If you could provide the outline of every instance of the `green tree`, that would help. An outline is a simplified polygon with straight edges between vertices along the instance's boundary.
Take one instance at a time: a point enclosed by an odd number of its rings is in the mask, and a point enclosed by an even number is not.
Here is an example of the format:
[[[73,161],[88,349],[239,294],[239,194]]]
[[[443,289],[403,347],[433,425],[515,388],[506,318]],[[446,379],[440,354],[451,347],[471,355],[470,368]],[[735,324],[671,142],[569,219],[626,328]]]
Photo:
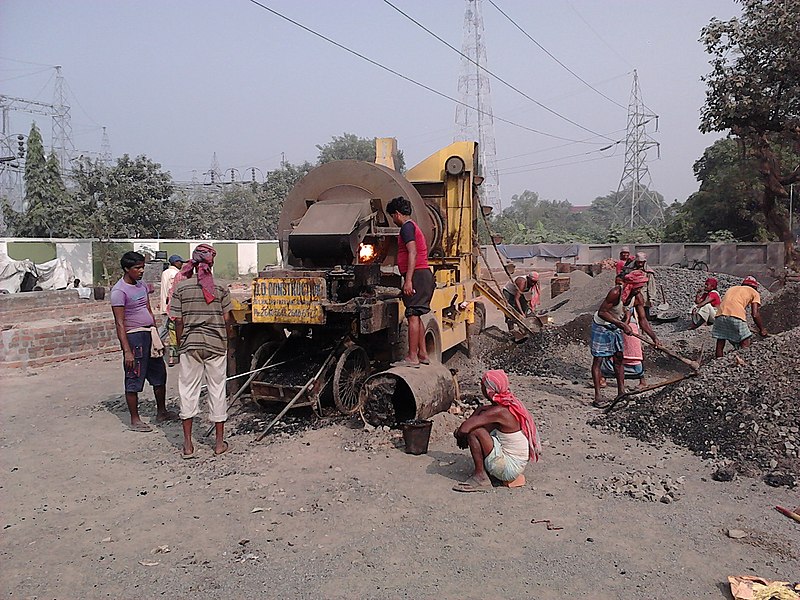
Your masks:
[[[324,164],[332,161],[350,159],[371,162],[375,162],[376,156],[376,138],[361,138],[353,134],[345,133],[341,136],[333,136],[331,141],[323,145],[315,146],[319,150],[318,159],[318,164]],[[397,158],[397,170],[401,172],[405,171],[405,163],[402,151],[398,149]]]
[[[33,123],[28,137],[27,144],[24,176],[25,188],[25,205],[23,213],[16,213],[5,200],[2,208],[6,224],[14,235],[22,237],[55,237],[68,235],[63,218],[71,213],[69,199],[61,176],[56,158],[52,154],[50,160],[46,159],[41,136],[37,126]]]
[[[173,187],[170,174],[161,170],[161,166],[144,156],[131,158],[126,154],[119,158],[114,166],[107,166],[98,161],[85,161],[79,164],[74,174],[77,187],[76,194],[85,210],[91,215],[91,236],[101,238],[128,237],[155,238],[174,237],[178,231],[176,211],[186,209],[178,203],[172,203]]]
[[[800,0],[738,0],[742,5],[742,16],[725,21],[714,19],[702,30],[701,41],[710,57],[711,72],[703,78],[707,86],[706,101],[701,111],[700,131],[730,131],[740,143],[746,155],[755,159],[762,186],[757,199],[757,208],[763,216],[766,229],[785,243],[787,263],[796,264],[797,257],[793,247],[793,237],[788,225],[788,186],[800,180],[800,163],[782,161],[776,145],[790,148],[795,155],[800,155]]]

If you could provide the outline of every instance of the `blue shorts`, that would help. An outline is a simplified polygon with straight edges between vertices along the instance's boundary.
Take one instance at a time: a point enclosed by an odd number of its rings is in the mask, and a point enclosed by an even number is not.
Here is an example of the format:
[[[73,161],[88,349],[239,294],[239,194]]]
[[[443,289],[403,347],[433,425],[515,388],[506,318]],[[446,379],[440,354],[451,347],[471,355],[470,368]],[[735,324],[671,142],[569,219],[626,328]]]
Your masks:
[[[123,366],[125,373],[124,385],[126,393],[138,393],[143,390],[145,379],[153,388],[166,385],[167,373],[163,358],[154,358],[150,356],[151,350],[151,335],[149,331],[127,333],[128,342],[134,357],[134,367],[129,370]]]
[[[623,352],[623,334],[622,330],[616,327],[610,329],[592,322],[591,329],[591,353],[593,357],[610,357]]]

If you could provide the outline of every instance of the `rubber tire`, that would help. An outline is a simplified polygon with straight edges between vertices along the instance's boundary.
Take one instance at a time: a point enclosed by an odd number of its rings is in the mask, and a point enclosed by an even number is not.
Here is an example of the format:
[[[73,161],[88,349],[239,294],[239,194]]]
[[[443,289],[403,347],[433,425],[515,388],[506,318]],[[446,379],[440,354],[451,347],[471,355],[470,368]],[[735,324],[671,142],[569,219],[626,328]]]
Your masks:
[[[333,400],[336,407],[342,415],[352,415],[359,411],[361,407],[359,400],[359,393],[356,394],[356,401],[354,405],[350,406],[345,405],[342,400],[342,396],[343,390],[340,383],[343,375],[345,366],[349,357],[355,353],[360,354],[359,361],[366,367],[364,379],[360,383],[362,386],[370,374],[370,362],[366,350],[357,345],[347,346],[338,359],[333,378]],[[358,391],[360,392],[360,386]]]
[[[683,268],[683,265],[680,263],[674,263],[670,265],[673,268]]]
[[[693,270],[708,272],[709,270],[707,263],[703,261],[699,261],[693,266]]]
[[[428,351],[428,355],[431,362],[441,363],[442,359],[442,345],[441,336],[438,323],[433,314],[423,315],[423,324],[425,328],[425,335],[426,347]]]
[[[474,305],[475,317],[475,321],[467,326],[467,334],[471,337],[480,334],[485,329],[486,323],[486,312],[485,305],[481,302],[476,302]]]

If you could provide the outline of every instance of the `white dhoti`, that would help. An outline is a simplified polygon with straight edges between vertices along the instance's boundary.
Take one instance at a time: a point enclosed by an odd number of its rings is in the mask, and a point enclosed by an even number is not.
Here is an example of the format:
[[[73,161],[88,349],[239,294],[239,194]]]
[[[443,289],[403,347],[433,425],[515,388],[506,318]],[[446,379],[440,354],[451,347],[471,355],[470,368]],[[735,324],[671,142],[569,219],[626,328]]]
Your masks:
[[[713,324],[716,314],[716,309],[710,304],[706,304],[697,309],[696,305],[690,312],[692,320],[695,324]]]

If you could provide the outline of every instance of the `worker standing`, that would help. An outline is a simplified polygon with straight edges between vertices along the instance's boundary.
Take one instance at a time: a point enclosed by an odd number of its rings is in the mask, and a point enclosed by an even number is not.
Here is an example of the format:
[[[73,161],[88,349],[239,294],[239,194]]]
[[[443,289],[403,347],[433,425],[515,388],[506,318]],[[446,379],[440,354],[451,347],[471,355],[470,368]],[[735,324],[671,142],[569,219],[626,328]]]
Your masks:
[[[730,342],[736,348],[742,347],[746,348],[750,346],[752,333],[748,324],[746,310],[749,305],[753,320],[762,336],[767,336],[767,331],[763,325],[760,313],[761,298],[757,290],[759,285],[754,276],[748,276],[743,280],[741,285],[731,287],[726,292],[718,308],[712,329],[712,337],[716,340],[715,357],[722,357],[726,341]]]
[[[647,254],[644,252],[638,252],[635,256],[633,263],[633,269],[643,271],[648,277],[647,285],[642,290],[642,296],[644,300],[644,305],[646,314],[649,320],[651,317],[651,310],[653,305],[653,301],[656,297],[656,275],[654,271],[647,266]]]
[[[177,337],[175,333],[174,323],[169,316],[169,301],[171,297],[173,289],[173,284],[185,261],[180,255],[173,255],[169,257],[169,265],[167,269],[163,271],[161,278],[160,296],[161,306],[161,312],[163,319],[162,325],[159,334],[162,340],[165,340],[168,353],[168,366],[174,366],[178,359]]]
[[[184,264],[180,274],[182,278],[175,287],[170,304],[170,317],[174,320],[181,354],[178,385],[184,437],[182,459],[194,458],[195,452],[192,437],[193,417],[199,414],[199,399],[203,379],[208,387],[209,420],[214,423],[216,436],[214,454],[219,455],[229,450],[229,444],[224,439],[224,425],[227,419],[226,377],[227,373],[227,354],[233,352],[235,341],[231,298],[227,289],[215,283],[211,271],[216,253],[212,246],[200,243],[192,254],[192,259]]]
[[[115,322],[116,333],[123,353],[125,380],[124,386],[126,402],[131,417],[130,430],[138,432],[150,432],[152,428],[141,420],[138,408],[138,394],[143,390],[145,379],[152,386],[157,406],[156,422],[160,423],[177,418],[174,413],[166,409],[166,386],[167,374],[163,359],[163,346],[155,328],[155,321],[149,299],[148,287],[142,280],[145,264],[145,257],[137,252],[130,251],[123,254],[120,261],[124,276],[113,286],[110,295],[110,301]]]
[[[405,306],[405,316],[408,322],[408,353],[404,359],[392,365],[419,368],[420,364],[426,365],[430,363],[425,342],[425,330],[422,324],[421,316],[430,312],[430,304],[435,287],[434,277],[427,260],[428,252],[427,244],[423,232],[411,218],[412,208],[411,201],[401,196],[391,200],[386,207],[386,211],[396,225],[400,227],[397,243],[397,265],[403,278],[403,302]]]
[[[622,274],[623,270],[629,270],[632,266],[633,260],[631,256],[630,248],[627,246],[623,246],[619,253],[619,260],[616,261],[615,267],[616,275],[619,276]]]

